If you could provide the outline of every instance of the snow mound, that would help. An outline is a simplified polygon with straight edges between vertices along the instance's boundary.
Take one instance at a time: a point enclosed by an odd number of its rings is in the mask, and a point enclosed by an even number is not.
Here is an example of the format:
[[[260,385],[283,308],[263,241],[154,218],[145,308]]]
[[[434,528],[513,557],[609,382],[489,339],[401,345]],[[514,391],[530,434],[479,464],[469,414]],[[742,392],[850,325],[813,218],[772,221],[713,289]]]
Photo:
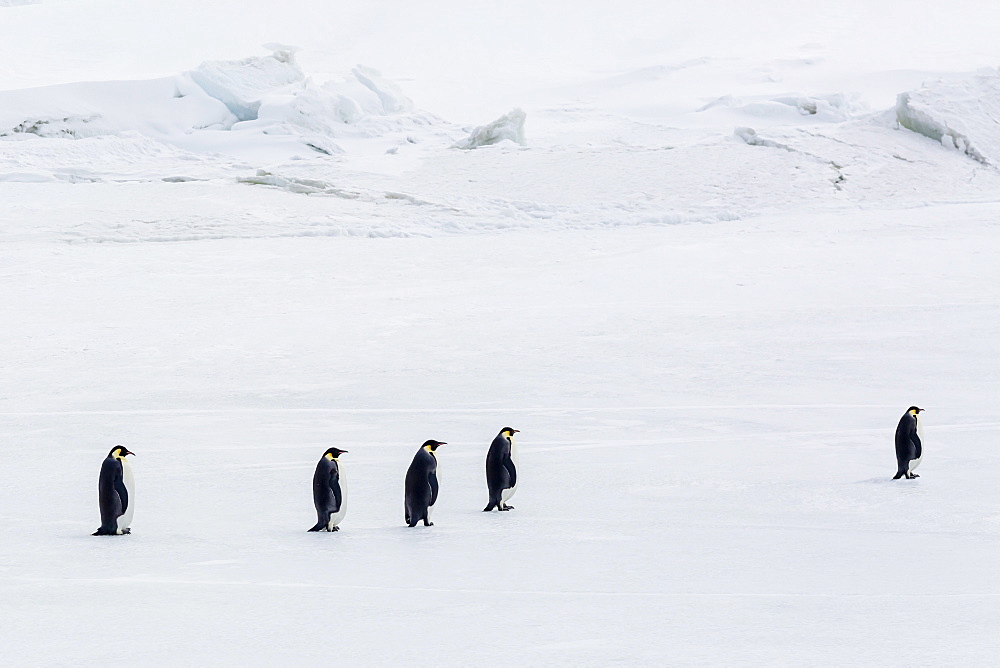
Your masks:
[[[526,144],[524,133],[524,124],[527,116],[523,110],[516,108],[489,124],[475,128],[466,139],[454,144],[452,148],[469,149],[474,149],[479,147],[497,144],[503,141],[509,141],[522,146]]]
[[[958,150],[984,165],[1000,164],[1000,72],[991,72],[957,80],[940,80],[925,84],[920,89],[899,94],[895,109],[896,119],[901,126],[939,142],[946,147]]]
[[[151,137],[185,134],[201,129],[228,129],[236,120],[222,104],[208,95],[187,77],[183,75],[155,80],[77,83],[30,89],[0,92],[0,137],[29,133],[40,137],[76,139],[135,131]]]
[[[823,95],[806,95],[792,94],[776,97],[746,99],[728,95],[717,98],[697,109],[698,113],[708,112],[761,119],[768,119],[782,124],[821,123],[838,123],[853,119],[863,113],[867,113],[868,109],[860,100],[858,94],[834,93]]]

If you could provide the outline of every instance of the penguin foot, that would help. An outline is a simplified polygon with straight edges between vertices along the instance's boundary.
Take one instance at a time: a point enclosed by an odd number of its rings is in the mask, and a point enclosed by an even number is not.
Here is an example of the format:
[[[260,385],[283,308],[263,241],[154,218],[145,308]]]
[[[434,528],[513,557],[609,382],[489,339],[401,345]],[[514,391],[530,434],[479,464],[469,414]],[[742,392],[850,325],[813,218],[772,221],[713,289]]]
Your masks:
[[[505,511],[506,511],[514,509],[514,507],[510,505],[503,505],[505,506],[501,509]]]
[[[329,531],[334,532],[339,531],[339,526],[335,526],[331,528],[330,527]]]
[[[129,535],[131,532],[130,528],[126,528],[122,530],[122,534],[125,535]]]
[[[911,474],[910,477],[911,479],[921,477],[917,474]]]
[[[429,522],[425,520],[424,525],[427,526],[434,526],[434,524],[433,522]]]

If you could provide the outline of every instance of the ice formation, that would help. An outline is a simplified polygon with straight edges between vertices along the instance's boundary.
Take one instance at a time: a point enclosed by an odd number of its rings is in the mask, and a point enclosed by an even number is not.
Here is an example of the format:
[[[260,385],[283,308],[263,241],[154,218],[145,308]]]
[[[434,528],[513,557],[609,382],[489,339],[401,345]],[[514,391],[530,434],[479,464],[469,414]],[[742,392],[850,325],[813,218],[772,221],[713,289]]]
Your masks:
[[[191,79],[212,97],[221,101],[241,121],[255,120],[265,97],[297,85],[299,89],[306,76],[295,62],[292,51],[277,51],[270,56],[248,58],[238,61],[214,61],[204,63],[190,73]]]
[[[897,121],[901,126],[940,142],[947,148],[957,149],[980,163],[996,165],[1000,162],[1000,72],[991,71],[970,78],[941,80],[924,84],[920,89],[899,94],[895,110]]]
[[[510,141],[522,146],[526,144],[524,132],[524,124],[527,116],[523,110],[517,108],[488,124],[475,128],[466,139],[454,144],[454,148],[471,149],[496,144],[502,141]]]
[[[226,154],[242,158],[294,159],[317,154],[335,155],[346,152],[340,142],[351,139],[381,140],[380,153],[393,153],[420,133],[445,135],[445,122],[418,109],[399,87],[374,69],[358,64],[344,79],[317,84],[307,77],[294,58],[295,48],[271,43],[273,54],[233,61],[211,61],[176,76],[152,80],[79,83],[0,92],[0,137],[32,135],[45,138],[79,139],[132,132],[197,153]],[[221,135],[204,131],[233,131]]]

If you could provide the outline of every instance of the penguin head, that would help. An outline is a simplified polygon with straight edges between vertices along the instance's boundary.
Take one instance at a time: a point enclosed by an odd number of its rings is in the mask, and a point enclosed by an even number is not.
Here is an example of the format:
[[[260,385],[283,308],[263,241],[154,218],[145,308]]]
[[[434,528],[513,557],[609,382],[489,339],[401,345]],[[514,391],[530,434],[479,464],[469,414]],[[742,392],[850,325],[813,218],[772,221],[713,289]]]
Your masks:
[[[435,451],[438,446],[446,444],[445,442],[441,442],[434,440],[427,440],[422,447],[427,450],[431,452]]]
[[[919,414],[919,413],[924,411],[924,409],[915,406],[911,406],[907,411],[909,413],[915,415]]]
[[[514,433],[519,433],[519,430],[508,427],[504,427],[500,432],[500,434],[505,436],[509,439],[512,439]]]
[[[333,460],[337,460],[340,454],[346,453],[349,451],[342,450],[335,447],[331,447],[324,453],[324,457]]]
[[[127,455],[133,455],[135,454],[123,446],[117,444],[109,453],[108,457],[121,458]]]

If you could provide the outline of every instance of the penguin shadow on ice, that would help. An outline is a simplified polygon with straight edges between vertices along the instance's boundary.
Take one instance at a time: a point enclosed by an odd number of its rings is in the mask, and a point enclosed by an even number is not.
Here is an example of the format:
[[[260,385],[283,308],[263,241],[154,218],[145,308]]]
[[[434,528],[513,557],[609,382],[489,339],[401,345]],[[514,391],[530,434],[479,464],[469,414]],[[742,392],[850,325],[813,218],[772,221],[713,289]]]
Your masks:
[[[313,498],[317,516],[317,523],[307,531],[314,532],[322,531],[331,532],[339,531],[339,525],[346,513],[345,505],[346,495],[346,488],[343,481],[339,457],[348,452],[331,446],[322,456],[316,466],[313,481]]]
[[[122,535],[131,533],[130,528],[134,512],[134,478],[131,466],[125,456],[134,454],[126,448],[117,444],[109,453],[102,463],[98,484],[101,525],[92,535]]]
[[[897,463],[897,472],[893,477],[893,481],[901,478],[912,479],[919,477],[914,471],[922,460],[923,428],[922,419],[918,416],[924,409],[911,405],[900,419],[895,432],[895,448]]]

